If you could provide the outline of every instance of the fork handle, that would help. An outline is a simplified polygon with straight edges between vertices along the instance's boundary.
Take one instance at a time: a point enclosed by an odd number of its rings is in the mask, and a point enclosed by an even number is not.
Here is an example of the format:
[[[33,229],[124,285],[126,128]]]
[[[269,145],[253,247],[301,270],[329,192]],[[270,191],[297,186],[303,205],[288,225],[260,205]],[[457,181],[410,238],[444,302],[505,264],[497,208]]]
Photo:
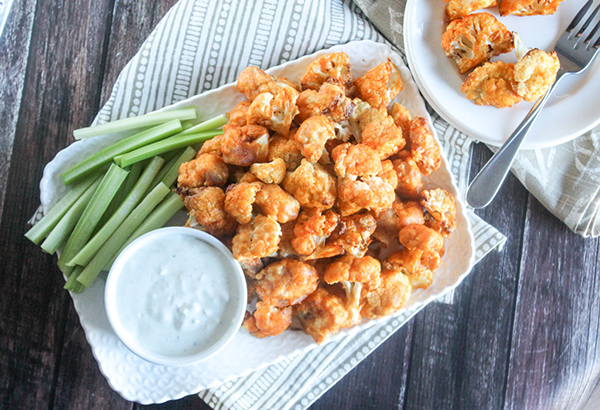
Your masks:
[[[497,193],[505,178],[523,141],[548,99],[557,83],[562,78],[561,74],[543,96],[538,99],[527,115],[508,139],[502,146],[493,156],[474,179],[469,186],[466,195],[466,201],[472,207],[477,209],[486,207],[493,199]]]

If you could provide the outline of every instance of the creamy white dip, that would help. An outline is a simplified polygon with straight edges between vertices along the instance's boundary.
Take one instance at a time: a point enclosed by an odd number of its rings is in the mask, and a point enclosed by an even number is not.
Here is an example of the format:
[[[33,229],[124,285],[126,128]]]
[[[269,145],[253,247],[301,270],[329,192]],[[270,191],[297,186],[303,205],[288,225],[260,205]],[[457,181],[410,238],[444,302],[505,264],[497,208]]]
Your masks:
[[[147,351],[165,356],[178,357],[188,356],[207,349],[223,338],[235,317],[236,301],[230,300],[233,280],[230,263],[224,254],[202,240],[186,235],[171,235],[160,237],[135,250],[125,262],[118,280],[115,293],[118,316],[126,332],[128,341]]]

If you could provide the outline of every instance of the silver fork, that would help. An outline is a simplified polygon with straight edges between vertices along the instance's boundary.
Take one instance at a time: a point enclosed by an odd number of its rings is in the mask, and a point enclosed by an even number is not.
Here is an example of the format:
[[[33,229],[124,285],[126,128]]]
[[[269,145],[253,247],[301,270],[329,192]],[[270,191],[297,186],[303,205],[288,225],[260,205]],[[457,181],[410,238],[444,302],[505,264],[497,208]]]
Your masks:
[[[470,184],[466,194],[467,203],[474,208],[482,208],[486,206],[492,201],[502,184],[523,141],[552,92],[561,79],[570,74],[579,74],[589,66],[600,49],[600,20],[593,25],[594,21],[599,14],[600,8],[600,3],[590,12],[595,0],[588,0],[569,25],[556,44],[555,49],[561,65],[554,83],[543,96],[538,99],[528,114],[509,138],[483,168]]]

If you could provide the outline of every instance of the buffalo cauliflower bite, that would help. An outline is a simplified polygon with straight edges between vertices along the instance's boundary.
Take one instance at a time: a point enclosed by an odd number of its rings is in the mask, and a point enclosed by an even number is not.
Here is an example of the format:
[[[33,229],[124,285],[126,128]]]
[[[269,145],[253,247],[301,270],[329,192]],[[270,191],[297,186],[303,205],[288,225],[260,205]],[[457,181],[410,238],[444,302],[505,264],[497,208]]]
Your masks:
[[[209,153],[200,155],[188,162],[182,163],[179,169],[178,186],[185,188],[192,188],[204,186],[224,186],[229,176],[229,172],[227,166],[221,157],[213,153]]]
[[[215,187],[202,187],[188,190],[187,195],[183,197],[184,203],[189,215],[190,219],[194,219],[200,225],[210,234],[220,238],[225,236],[232,235],[236,229],[237,223],[224,209],[225,194],[221,188]]]
[[[536,100],[544,94],[555,81],[560,65],[556,52],[547,53],[538,49],[530,49],[514,66],[514,80],[516,84],[515,90],[525,101],[532,102]]]
[[[266,163],[258,163],[252,164],[250,168],[250,172],[257,178],[263,182],[267,184],[280,184],[283,180],[286,174],[287,165],[285,161],[281,158],[276,158],[270,162]]]
[[[245,93],[247,98],[252,102],[259,94],[267,92],[275,94],[282,89],[286,89],[297,93],[296,86],[285,78],[281,77],[270,76],[257,67],[249,66],[242,71],[238,77],[237,87],[240,92]]]
[[[435,139],[425,119],[421,117],[415,117],[412,122],[408,139],[410,147],[411,155],[423,175],[429,175],[433,172],[438,169],[441,163],[441,157],[440,148]]]
[[[345,53],[341,52],[339,53],[333,53],[325,55],[313,61],[308,67],[306,72],[300,82],[303,89],[319,90],[323,83],[331,83],[341,88],[348,96],[352,92],[354,80],[348,55]]]
[[[292,307],[279,307],[270,305],[264,302],[257,302],[255,311],[252,315],[247,311],[242,326],[242,327],[255,337],[260,338],[271,336],[275,336],[280,334],[288,328],[292,322],[292,317],[293,311]]]
[[[260,258],[249,258],[247,259],[238,259],[238,263],[239,263],[244,273],[248,278],[253,279],[259,271],[264,268],[264,264]],[[253,289],[249,289],[249,291],[251,290]],[[254,284],[254,282],[251,283]]]
[[[515,65],[512,63],[505,63],[501,61],[491,63],[486,63],[482,66],[477,68],[471,73],[468,76],[463,83],[461,90],[468,98],[478,105],[493,106],[497,108],[509,107],[522,100],[521,96],[515,91],[515,84],[514,73]]]
[[[266,162],[268,156],[269,134],[268,130],[264,127],[259,125],[247,125],[240,128],[235,128],[227,130],[223,135],[221,143],[221,150],[223,154],[223,158],[226,163],[241,166],[249,166],[257,162]]]
[[[213,153],[217,155],[222,156],[221,145],[224,133],[216,136],[211,139],[204,142],[201,147],[197,155],[198,156],[209,153]],[[224,128],[224,132],[226,132],[225,127]]]
[[[498,0],[443,0],[447,3],[446,10],[447,15],[450,19],[454,19],[466,16],[477,10],[482,9],[498,6]]]
[[[290,88],[282,88],[274,94],[267,92],[259,94],[252,102],[247,111],[247,120],[248,124],[256,124],[261,125],[284,136],[288,135],[293,118],[297,115],[298,111],[296,104],[298,93],[294,90]]]
[[[419,193],[423,188],[421,171],[409,151],[402,151],[394,157],[393,164],[394,169],[397,175],[397,184],[396,191],[401,198],[417,198]]]
[[[403,84],[398,70],[388,57],[387,61],[370,70],[363,76],[357,79],[355,83],[358,97],[368,103],[373,107],[379,109],[387,109],[390,103],[403,89]]]
[[[502,0],[500,3],[500,16],[513,15],[521,16],[536,15],[547,15],[554,14],[562,0]]]
[[[398,177],[394,168],[392,160],[385,160],[381,162],[382,167],[382,171],[378,175],[382,180],[390,185],[395,190],[398,185]]]
[[[402,129],[403,136],[407,136],[410,130],[410,126],[412,119],[412,117],[407,108],[402,105],[398,103],[393,103],[389,111],[389,115],[393,118],[395,124]]]
[[[395,198],[394,188],[379,177],[367,177],[360,180],[355,180],[347,178],[342,180],[339,185],[338,189],[339,209],[342,216],[351,215],[363,209],[367,209],[376,213],[385,210],[391,206]]]
[[[228,123],[224,126],[229,128],[236,127],[242,127],[247,124],[247,117],[248,109],[251,104],[249,101],[241,101],[230,111],[227,114]]]
[[[406,248],[398,252],[393,254],[383,262],[384,269],[401,269],[403,273],[407,276],[413,289],[421,288],[425,289],[430,286],[433,280],[433,272],[440,266],[440,255],[434,251],[425,251],[418,249],[410,249]]]
[[[325,149],[325,145],[328,140],[335,138],[334,127],[328,118],[322,115],[317,115],[309,118],[302,122],[294,137],[298,144],[302,155],[309,161],[313,163],[317,162],[323,154]]]
[[[262,214],[271,218],[280,223],[284,223],[292,221],[297,218],[300,208],[299,202],[291,195],[276,184],[266,184],[257,193],[255,203],[260,209]]]
[[[405,226],[414,224],[423,225],[425,222],[423,211],[423,207],[416,201],[402,201],[396,200],[391,207],[377,215],[377,228],[373,235],[378,240],[387,246],[398,238],[398,232]]]
[[[382,171],[382,164],[376,152],[369,146],[362,144],[357,144],[345,143],[335,147],[332,151],[331,156],[335,164],[335,171],[338,177],[345,178],[347,177],[352,178],[379,175]]]
[[[401,150],[405,145],[406,142],[402,134],[402,129],[395,124],[393,118],[387,114],[387,111],[374,108],[367,103],[355,98],[354,102],[356,109],[351,118],[352,123],[357,123],[360,131],[356,137],[358,142],[370,147],[377,152],[381,160],[385,159]]]
[[[265,216],[258,215],[249,223],[238,226],[237,233],[233,239],[232,246],[232,251],[233,255],[236,260],[251,259],[267,257],[277,251],[281,235],[281,229],[279,224],[275,221]]]
[[[439,188],[437,189],[425,190],[421,192],[421,203],[431,216],[431,220],[427,221],[426,225],[437,231],[444,236],[449,237],[455,226],[455,218],[456,208],[454,198],[450,193],[443,189]]]
[[[477,13],[458,19],[452,21],[447,27],[442,38],[442,46],[447,57],[454,59],[459,69],[460,73],[465,73],[471,69],[497,55],[511,51],[514,47],[513,42],[513,35],[507,28],[492,15],[488,13]]]
[[[341,217],[337,228],[332,234],[327,242],[326,248],[331,250],[339,248],[344,252],[355,257],[363,257],[367,251],[371,241],[371,235],[375,232],[377,224],[376,218],[366,212]],[[332,251],[328,256],[336,256]]]
[[[292,259],[283,259],[267,266],[256,275],[256,291],[259,297],[264,301],[274,306],[283,307],[298,304],[310,294],[316,290],[319,279],[319,275],[316,269],[310,265],[306,263]]]
[[[318,288],[301,303],[293,307],[293,314],[299,321],[304,332],[309,335],[319,344],[323,343],[328,337],[339,332],[339,330],[352,325],[349,321],[349,314],[347,310],[344,295],[336,289],[332,287]]]
[[[269,140],[268,158],[269,162],[279,158],[285,160],[287,171],[293,171],[299,166],[302,159],[302,156],[299,145],[296,141],[294,136],[296,131],[290,131],[289,137],[286,137],[276,134]]]
[[[333,123],[338,123],[348,119],[354,110],[354,103],[347,97],[342,89],[332,84],[324,83],[318,91],[309,89],[302,92],[297,100],[297,104],[299,111],[298,117],[302,122],[313,116],[320,115],[324,115],[330,119]]]
[[[284,258],[294,257],[294,258],[298,257],[298,253],[296,251],[293,247],[291,241],[295,238],[294,229],[297,220],[283,224],[280,224],[282,233],[277,253],[277,258],[281,259]]]
[[[257,194],[261,189],[261,184],[256,182],[241,182],[234,185],[230,185],[227,189],[224,205],[224,210],[241,224],[246,224],[250,222],[252,218],[253,209],[253,205],[256,199]]]
[[[398,234],[400,243],[408,249],[419,249],[425,251],[434,251],[443,256],[444,248],[444,237],[433,229],[421,224],[413,224],[403,227]]]
[[[323,214],[319,209],[310,209],[302,212],[298,218],[294,228],[294,237],[291,241],[291,245],[298,254],[303,255],[311,255],[319,248],[323,247],[326,239],[330,236],[337,226],[339,221],[339,217],[334,211],[328,211]],[[338,254],[343,252],[340,245]]]
[[[337,195],[336,180],[318,163],[313,164],[303,158],[300,166],[295,170],[287,175],[283,182],[283,188],[297,199],[303,208],[314,208],[323,210],[332,208],[335,203]]]
[[[402,308],[411,295],[412,288],[408,277],[402,269],[382,269],[380,276],[381,280],[379,286],[370,289],[366,292],[364,292],[363,305],[360,312],[362,316],[369,319],[373,319],[390,315]]]
[[[364,287],[369,289],[376,288],[380,283],[381,264],[378,260],[370,256],[366,256],[358,258],[351,255],[346,255],[339,258],[326,268],[324,278],[325,282],[329,284],[340,283],[346,294],[346,309],[349,313],[349,324],[354,325],[359,323],[361,319],[360,310],[361,306],[361,294]]]

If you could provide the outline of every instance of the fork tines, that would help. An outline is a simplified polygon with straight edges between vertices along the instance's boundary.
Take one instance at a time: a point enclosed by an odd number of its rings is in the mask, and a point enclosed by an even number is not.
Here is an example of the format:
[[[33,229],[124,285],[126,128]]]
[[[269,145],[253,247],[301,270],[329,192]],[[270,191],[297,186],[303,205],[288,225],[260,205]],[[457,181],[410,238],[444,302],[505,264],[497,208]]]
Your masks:
[[[584,38],[583,43],[586,50],[591,47],[600,48],[600,19],[597,18],[600,17],[600,3],[590,12],[590,10],[594,4],[594,0],[588,0],[575,16],[573,20],[569,25],[566,31],[569,32],[569,39],[574,39],[577,43],[576,48],[580,46],[581,38]],[[598,20],[591,30],[588,30],[589,28],[596,19]]]

